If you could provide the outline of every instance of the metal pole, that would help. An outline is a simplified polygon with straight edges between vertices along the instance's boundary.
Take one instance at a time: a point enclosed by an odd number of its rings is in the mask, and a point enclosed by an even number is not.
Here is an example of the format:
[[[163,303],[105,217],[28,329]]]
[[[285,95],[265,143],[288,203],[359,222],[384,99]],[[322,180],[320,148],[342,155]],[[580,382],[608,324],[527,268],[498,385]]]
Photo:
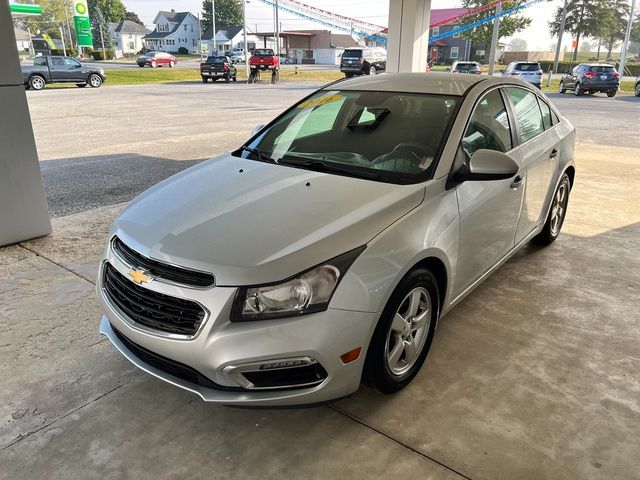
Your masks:
[[[242,0],[243,14],[243,29],[244,45],[245,67],[245,71],[247,79],[249,78],[249,59],[247,39],[246,22],[246,0]]]
[[[275,0],[275,12],[276,34],[276,50],[275,54],[279,59],[280,45],[280,34],[279,15],[279,11],[278,0]]]
[[[211,13],[212,17],[212,48],[214,52],[212,52],[213,55],[216,50],[217,50],[216,35],[216,31],[215,12],[215,0],[211,0],[212,5],[212,9]]]
[[[619,66],[620,80],[622,84],[622,78],[624,75],[624,71],[627,53],[627,48],[629,41],[634,17],[634,13],[636,4],[636,0],[632,0],[629,18],[625,35],[624,44],[623,42]]]
[[[554,60],[553,69],[553,73],[558,73],[558,66],[561,47],[565,27],[567,11],[567,0],[564,0],[560,28],[558,34],[558,40]]]
[[[201,58],[201,62],[203,60],[203,56],[202,39],[202,32],[201,27],[200,16],[198,12],[198,21],[199,41],[199,54]]]
[[[103,34],[102,23],[100,26],[100,36],[103,56],[103,60],[107,60],[107,56],[104,44]]]
[[[496,16],[493,25],[493,29],[490,52],[489,64],[489,68],[488,75],[491,76],[493,75],[495,66],[495,60],[499,35],[499,30],[501,7],[501,1],[496,4],[495,14]]]
[[[64,34],[62,26],[60,26],[59,29],[59,31],[61,35],[62,44],[63,48],[63,53],[65,57],[67,56],[66,47],[64,38]]]

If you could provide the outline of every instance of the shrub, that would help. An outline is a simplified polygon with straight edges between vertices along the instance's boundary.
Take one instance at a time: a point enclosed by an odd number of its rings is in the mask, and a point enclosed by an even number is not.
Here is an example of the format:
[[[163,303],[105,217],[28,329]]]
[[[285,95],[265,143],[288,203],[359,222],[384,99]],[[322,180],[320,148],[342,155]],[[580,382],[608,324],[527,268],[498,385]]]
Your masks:
[[[66,51],[66,55],[71,57],[75,57],[79,54],[75,48],[67,48]],[[62,49],[51,49],[51,55],[65,55],[65,51]]]
[[[185,47],[181,47],[178,49],[178,53],[181,54],[185,54],[185,55],[189,53],[188,49]]]
[[[115,58],[115,51],[110,49],[105,51],[99,50],[95,50],[91,52],[91,56],[92,56],[94,60],[105,60],[105,59],[111,60]],[[105,57],[105,52],[106,54],[106,59]]]

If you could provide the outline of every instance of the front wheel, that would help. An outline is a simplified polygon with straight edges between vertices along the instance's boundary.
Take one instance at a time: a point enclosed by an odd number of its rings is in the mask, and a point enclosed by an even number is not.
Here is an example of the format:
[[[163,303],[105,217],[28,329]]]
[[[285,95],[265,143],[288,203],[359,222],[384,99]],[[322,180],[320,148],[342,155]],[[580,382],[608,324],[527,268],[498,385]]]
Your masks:
[[[563,81],[560,81],[559,86],[559,92],[560,94],[564,94],[566,91],[566,89]]]
[[[537,236],[533,237],[532,242],[539,245],[548,245],[554,242],[559,235],[562,226],[566,215],[571,184],[568,176],[565,172],[555,192],[547,219],[542,230]]]
[[[636,97],[640,97],[640,82],[635,85],[635,92],[634,92]]]
[[[158,67],[158,63],[156,61],[152,61],[151,66],[152,68],[156,68]]]
[[[174,61],[170,61],[169,66],[171,68],[173,68],[175,66],[175,62]]]
[[[407,386],[418,372],[424,362],[431,345],[439,313],[439,293],[436,279],[432,272],[425,268],[416,268],[408,273],[399,283],[384,309],[374,333],[368,350],[364,368],[364,379],[373,387],[385,394],[393,393]]]
[[[88,84],[93,88],[98,88],[102,85],[103,81],[101,77],[99,75],[95,74],[91,74],[88,78]]]
[[[376,75],[377,71],[376,67],[375,66],[371,66],[369,69],[369,75]]]

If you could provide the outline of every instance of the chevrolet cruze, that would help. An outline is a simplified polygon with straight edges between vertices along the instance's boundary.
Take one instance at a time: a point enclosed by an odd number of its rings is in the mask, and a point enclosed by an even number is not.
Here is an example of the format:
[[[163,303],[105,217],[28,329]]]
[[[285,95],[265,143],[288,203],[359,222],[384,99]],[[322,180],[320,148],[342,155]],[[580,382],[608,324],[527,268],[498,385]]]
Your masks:
[[[99,270],[97,292],[104,314],[99,329],[128,360],[147,372],[210,401],[238,405],[298,405],[330,401],[354,393],[362,381],[387,394],[407,386],[424,364],[439,320],[529,240],[548,245],[560,234],[575,173],[573,161],[575,130],[540,91],[517,79],[456,75],[393,74],[362,77],[327,85],[291,107],[268,125],[257,128],[252,137],[236,150],[193,167],[154,186],[129,204],[112,227]]]

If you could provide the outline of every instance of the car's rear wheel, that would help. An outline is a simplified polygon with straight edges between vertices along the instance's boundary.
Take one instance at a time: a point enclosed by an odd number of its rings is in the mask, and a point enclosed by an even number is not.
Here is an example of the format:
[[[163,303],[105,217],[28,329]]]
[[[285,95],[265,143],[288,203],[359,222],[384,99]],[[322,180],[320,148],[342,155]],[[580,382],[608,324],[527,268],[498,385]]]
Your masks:
[[[101,77],[99,75],[95,74],[91,74],[88,78],[88,84],[93,88],[98,88],[102,85],[103,81]]]
[[[208,83],[208,78],[204,76],[200,77],[202,78],[202,82],[204,83]]]
[[[234,74],[233,78],[233,82],[237,82],[237,74],[238,73]]]
[[[581,87],[580,83],[576,83],[575,87],[574,88],[574,95],[577,96],[581,96],[583,93],[582,87]]]
[[[364,375],[366,382],[383,393],[393,393],[407,386],[418,372],[423,364],[431,345],[439,313],[439,293],[436,279],[432,272],[425,268],[416,268],[408,273],[397,286],[384,309],[373,335],[365,360]]]
[[[555,192],[545,225],[540,233],[532,239],[532,242],[539,245],[549,245],[557,238],[559,234],[566,216],[571,184],[568,176],[565,172]]]
[[[560,94],[564,94],[566,92],[566,88],[563,81],[560,81],[559,86],[559,92]]]
[[[229,75],[225,75],[224,77],[225,83],[229,83],[230,82],[230,78]]]
[[[617,93],[617,89],[615,89],[607,92],[607,96],[610,98],[611,98],[615,97]]]
[[[369,71],[369,75],[376,75],[377,71],[376,67],[374,66],[370,66]]]
[[[144,64],[142,64],[138,63],[138,65],[141,69],[142,68],[146,65]]]
[[[46,83],[43,77],[39,75],[35,75],[30,78],[28,83],[30,88],[34,90],[41,90],[45,87]]]

